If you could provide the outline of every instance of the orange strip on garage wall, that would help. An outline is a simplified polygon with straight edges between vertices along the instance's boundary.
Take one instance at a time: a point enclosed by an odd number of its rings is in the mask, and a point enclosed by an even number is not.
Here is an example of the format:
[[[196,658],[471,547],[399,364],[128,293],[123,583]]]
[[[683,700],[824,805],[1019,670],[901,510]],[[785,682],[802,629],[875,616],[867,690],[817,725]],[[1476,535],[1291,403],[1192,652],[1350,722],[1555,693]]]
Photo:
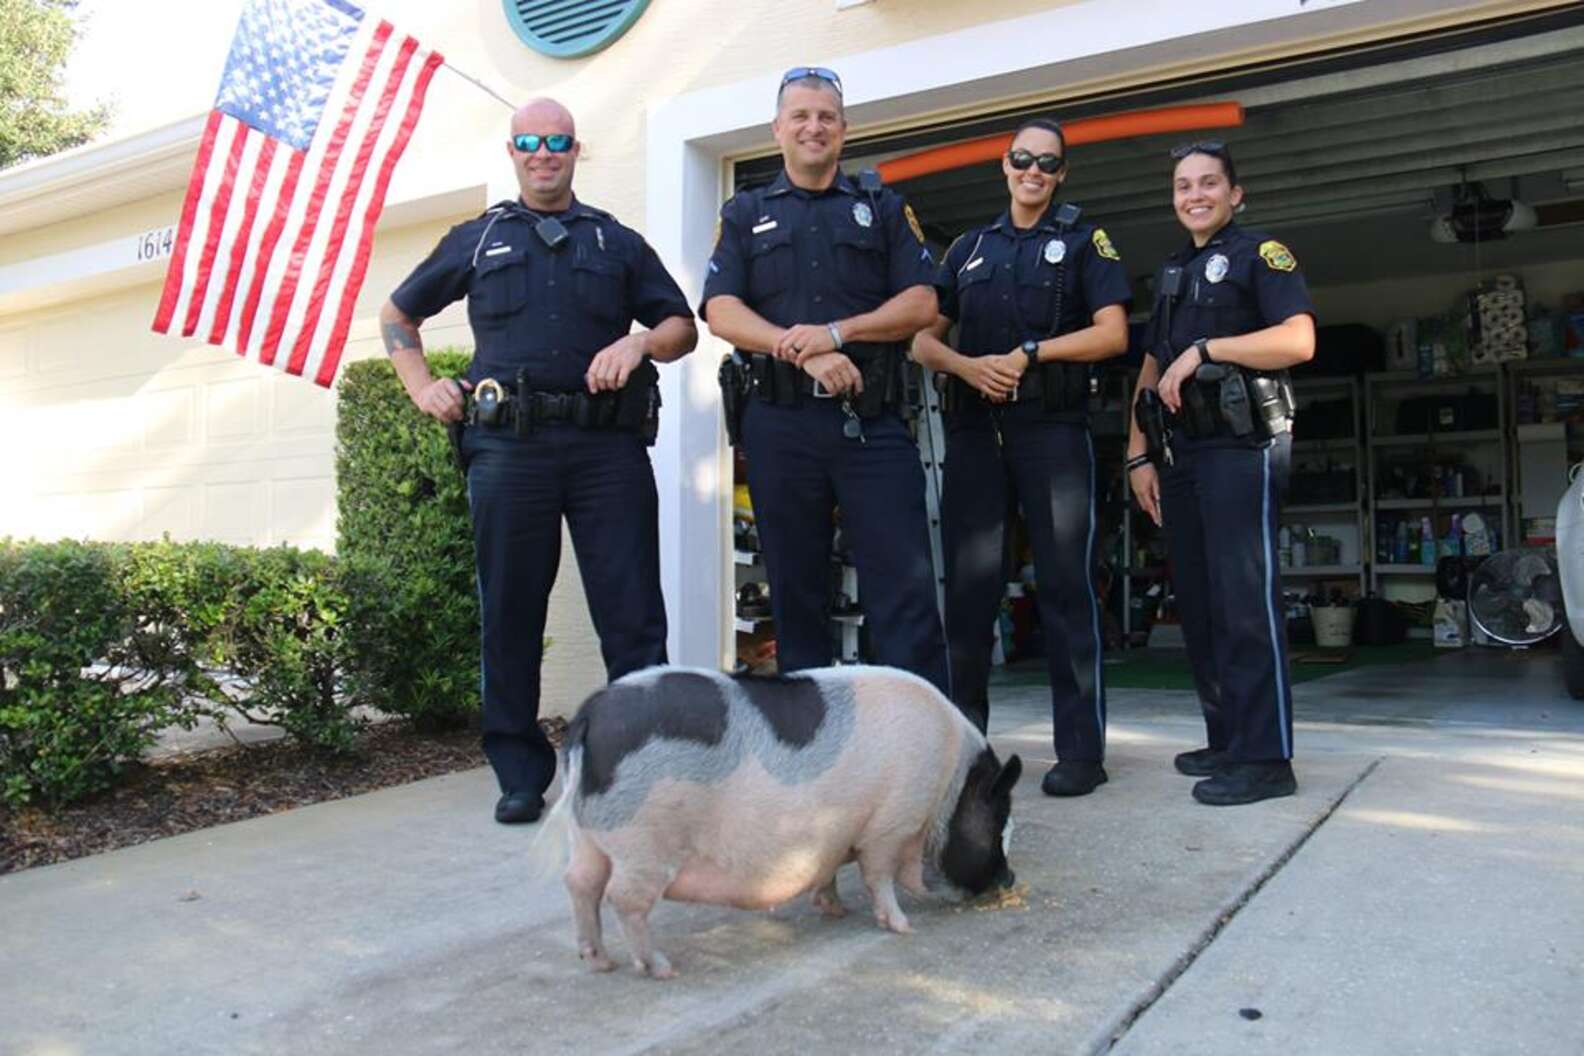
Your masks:
[[[1127,112],[1079,119],[1061,124],[1069,146],[1155,134],[1241,126],[1245,119],[1241,104],[1230,102],[1180,106]],[[1012,133],[1003,133],[933,148],[880,163],[877,168],[885,182],[891,183],[998,159],[1009,147],[1013,138]]]

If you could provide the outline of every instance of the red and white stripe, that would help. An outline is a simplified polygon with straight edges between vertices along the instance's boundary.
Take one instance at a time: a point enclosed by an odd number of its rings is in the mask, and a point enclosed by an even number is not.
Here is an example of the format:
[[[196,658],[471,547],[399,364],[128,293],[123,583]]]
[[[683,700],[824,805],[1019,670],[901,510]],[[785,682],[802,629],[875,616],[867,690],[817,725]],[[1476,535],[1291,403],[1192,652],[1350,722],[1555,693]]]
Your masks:
[[[195,337],[328,387],[334,380],[368,264],[373,236],[392,174],[418,119],[429,83],[444,57],[382,21],[366,18],[352,43],[308,150],[298,151],[217,110],[211,112],[202,137],[153,329]]]

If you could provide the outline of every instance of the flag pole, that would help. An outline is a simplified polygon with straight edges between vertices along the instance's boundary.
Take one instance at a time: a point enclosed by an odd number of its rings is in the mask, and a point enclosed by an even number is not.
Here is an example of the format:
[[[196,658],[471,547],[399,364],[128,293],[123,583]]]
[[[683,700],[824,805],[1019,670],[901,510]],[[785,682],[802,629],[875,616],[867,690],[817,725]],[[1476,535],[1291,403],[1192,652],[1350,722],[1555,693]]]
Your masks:
[[[454,73],[473,84],[500,102],[514,112],[518,107],[476,78],[454,66],[448,60],[442,64]]]

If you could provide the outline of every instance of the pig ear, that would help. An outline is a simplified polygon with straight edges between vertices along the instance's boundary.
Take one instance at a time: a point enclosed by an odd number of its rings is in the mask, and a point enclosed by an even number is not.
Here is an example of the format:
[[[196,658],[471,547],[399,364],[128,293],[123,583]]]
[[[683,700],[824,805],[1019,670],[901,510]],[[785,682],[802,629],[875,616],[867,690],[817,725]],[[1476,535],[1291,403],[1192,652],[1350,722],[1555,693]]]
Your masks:
[[[1016,784],[1022,772],[1022,765],[1020,757],[1014,753],[1001,770],[994,783],[990,798],[994,802],[1010,795],[1012,789]]]

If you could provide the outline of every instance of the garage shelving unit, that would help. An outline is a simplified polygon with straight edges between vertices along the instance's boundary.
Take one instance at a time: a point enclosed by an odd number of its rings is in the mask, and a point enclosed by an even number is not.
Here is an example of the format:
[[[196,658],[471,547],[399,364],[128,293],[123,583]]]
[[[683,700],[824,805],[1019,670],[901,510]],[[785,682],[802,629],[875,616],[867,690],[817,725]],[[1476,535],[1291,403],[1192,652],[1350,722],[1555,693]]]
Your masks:
[[[1584,358],[1544,358],[1506,363],[1507,394],[1513,441],[1510,446],[1511,514],[1515,531],[1511,545],[1550,538],[1554,531],[1554,512],[1569,482],[1570,468],[1584,459],[1584,420],[1580,420],[1580,406],[1584,404]]]
[[[1280,571],[1285,588],[1294,589],[1320,588],[1339,583],[1351,586],[1362,596],[1367,586],[1365,481],[1368,456],[1361,431],[1360,382],[1352,377],[1295,378],[1294,385],[1299,407],[1293,442],[1294,489],[1281,511],[1282,524],[1295,528],[1301,526],[1318,530],[1339,540],[1340,552],[1337,562],[1313,563],[1312,554],[1305,563],[1284,565]],[[1306,410],[1321,402],[1345,404],[1345,415],[1340,415],[1347,428],[1333,435],[1305,436]],[[1348,485],[1305,500],[1300,490],[1299,469],[1322,463],[1330,474],[1345,474],[1351,478]],[[1317,419],[1311,415],[1307,419],[1312,434]]]
[[[1426,378],[1407,372],[1383,372],[1366,375],[1366,408],[1368,427],[1369,532],[1370,586],[1379,593],[1385,580],[1408,578],[1430,588],[1436,570],[1433,563],[1382,559],[1393,541],[1383,538],[1382,516],[1393,514],[1415,526],[1430,517],[1436,541],[1446,538],[1451,517],[1477,512],[1500,533],[1493,550],[1514,540],[1509,507],[1510,471],[1507,440],[1509,411],[1506,385],[1500,368],[1491,367],[1455,375]],[[1403,430],[1399,426],[1416,415],[1403,410],[1407,400],[1428,408],[1425,429]],[[1445,467],[1446,473],[1426,479],[1408,476],[1431,467]],[[1444,484],[1445,479],[1455,474],[1464,479],[1464,494]],[[1399,494],[1403,480],[1422,494]]]

